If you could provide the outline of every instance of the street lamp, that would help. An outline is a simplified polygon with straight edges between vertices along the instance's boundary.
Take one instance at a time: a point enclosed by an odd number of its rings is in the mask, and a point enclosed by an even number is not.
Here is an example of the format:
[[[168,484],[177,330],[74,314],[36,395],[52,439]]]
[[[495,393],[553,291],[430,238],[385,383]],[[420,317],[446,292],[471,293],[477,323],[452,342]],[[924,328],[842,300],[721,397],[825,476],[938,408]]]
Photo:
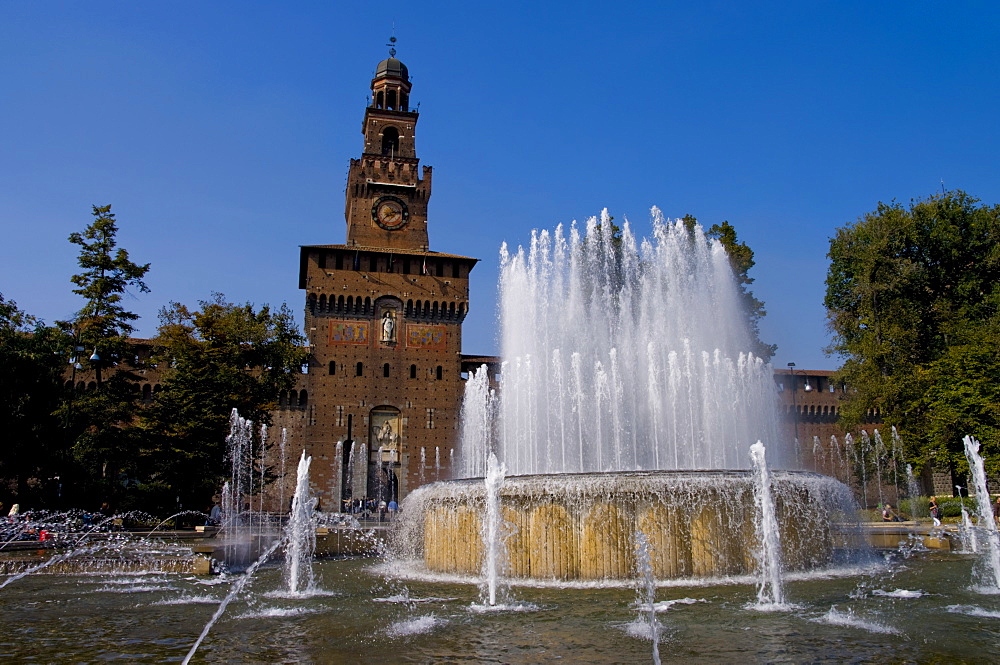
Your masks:
[[[793,408],[793,423],[795,441],[797,445],[799,439],[798,432],[798,416],[796,400],[796,389],[794,373],[796,364],[790,361],[787,365],[789,369],[790,377],[790,385],[792,394]]]
[[[93,352],[89,359],[93,363],[95,367],[96,373],[96,379],[98,387],[100,387],[102,382],[101,367],[100,363],[101,359],[95,346],[95,348]]]
[[[71,383],[68,406],[65,417],[65,427],[69,427],[76,390],[76,374],[78,370],[82,370],[83,366],[79,361],[80,354],[84,351],[84,347],[75,344],[72,357],[68,361],[72,369],[71,376]]]

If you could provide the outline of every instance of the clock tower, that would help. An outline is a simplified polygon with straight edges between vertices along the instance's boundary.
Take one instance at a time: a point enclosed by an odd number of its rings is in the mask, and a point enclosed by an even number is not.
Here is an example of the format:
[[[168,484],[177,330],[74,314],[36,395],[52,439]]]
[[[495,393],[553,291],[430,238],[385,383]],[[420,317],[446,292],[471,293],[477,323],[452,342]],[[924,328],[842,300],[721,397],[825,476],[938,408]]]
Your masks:
[[[336,510],[370,501],[398,501],[420,485],[449,477],[458,439],[465,361],[461,353],[461,328],[469,306],[469,280],[476,258],[433,251],[428,246],[427,212],[431,186],[431,168],[418,166],[414,137],[418,114],[408,106],[411,86],[406,65],[391,55],[377,65],[363,122],[364,147],[360,159],[351,159],[346,189],[346,244],[303,245],[300,249],[299,287],[306,292],[304,325],[309,344],[308,369],[294,390],[279,396],[275,425],[286,428],[291,454],[301,449],[314,458],[310,475],[325,510]]]
[[[415,131],[419,113],[409,108],[410,84],[407,67],[395,57],[392,49],[389,58],[380,62],[371,83],[371,98],[363,119],[364,150],[361,159],[351,159],[348,177],[346,202],[347,242],[348,246],[389,248],[424,251],[428,250],[427,208],[431,190],[431,167],[420,168],[415,145]]]

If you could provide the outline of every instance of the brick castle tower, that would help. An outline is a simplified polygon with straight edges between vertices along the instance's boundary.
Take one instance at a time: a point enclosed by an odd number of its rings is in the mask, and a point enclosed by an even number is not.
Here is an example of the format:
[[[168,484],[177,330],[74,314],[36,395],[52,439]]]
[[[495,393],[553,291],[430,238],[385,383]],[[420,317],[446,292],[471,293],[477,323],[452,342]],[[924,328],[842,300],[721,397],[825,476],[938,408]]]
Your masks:
[[[429,251],[427,212],[431,189],[431,167],[420,167],[414,137],[419,114],[409,107],[411,85],[407,69],[391,49],[389,58],[378,63],[362,125],[364,144],[361,158],[351,160],[346,190],[347,244],[301,246],[299,288],[306,290],[305,330],[311,353],[309,368],[298,389],[280,397],[274,425],[288,428],[289,452],[303,450],[312,457],[311,478],[325,511],[336,511],[351,499],[400,500],[420,484],[448,477],[457,440],[462,389],[461,326],[469,308],[469,274],[478,259]]]

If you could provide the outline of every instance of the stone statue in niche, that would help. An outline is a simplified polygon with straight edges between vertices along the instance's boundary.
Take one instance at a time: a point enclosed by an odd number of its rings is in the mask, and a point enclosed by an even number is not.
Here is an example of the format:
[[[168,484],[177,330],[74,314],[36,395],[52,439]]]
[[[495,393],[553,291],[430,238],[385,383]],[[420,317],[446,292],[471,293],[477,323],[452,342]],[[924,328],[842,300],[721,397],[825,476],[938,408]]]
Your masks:
[[[396,342],[396,324],[393,310],[386,310],[383,315],[381,324],[382,330],[381,342]]]
[[[390,420],[386,420],[378,430],[376,436],[381,448],[386,449],[394,448],[397,437],[393,430]]]

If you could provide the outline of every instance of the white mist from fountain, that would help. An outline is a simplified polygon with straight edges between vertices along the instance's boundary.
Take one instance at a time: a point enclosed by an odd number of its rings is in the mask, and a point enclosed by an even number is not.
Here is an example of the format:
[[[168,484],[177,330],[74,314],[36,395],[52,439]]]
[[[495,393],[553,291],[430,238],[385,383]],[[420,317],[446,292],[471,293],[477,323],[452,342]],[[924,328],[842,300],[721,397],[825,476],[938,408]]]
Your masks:
[[[314,518],[316,499],[311,494],[309,482],[309,471],[312,458],[307,456],[303,450],[297,469],[297,481],[288,522],[285,528],[285,552],[284,575],[288,590],[292,594],[308,593],[316,589],[312,563],[316,542],[316,527]]]
[[[357,499],[361,497],[353,497],[354,470],[355,466],[355,453],[357,446],[356,442],[351,441],[346,444],[350,446],[348,454],[348,467],[345,474],[345,483],[346,487],[351,493],[352,499]]]
[[[284,510],[286,491],[286,461],[287,439],[287,430],[282,428],[280,443],[280,450],[279,454],[280,460],[279,491],[279,497],[278,506],[280,510]],[[340,445],[338,441],[338,452]],[[337,459],[341,459],[338,455]]]
[[[980,452],[980,443],[971,436],[966,436],[963,440],[966,457],[975,483],[977,506],[978,529],[984,535],[985,545],[979,564],[978,576],[982,585],[992,593],[1000,592],[1000,536],[993,513],[984,466],[984,462]]]
[[[960,502],[961,515],[960,536],[964,551],[975,554],[979,552],[978,539],[975,527],[972,521],[969,513],[965,505],[961,500],[962,497],[961,492],[963,488],[956,485],[956,488]]]
[[[875,479],[878,492],[878,502],[880,506],[884,505],[885,501],[883,494],[883,471],[882,466],[883,462],[887,457],[887,452],[879,430],[875,429],[873,433],[873,458],[875,466]],[[899,507],[897,498],[897,509]]]
[[[229,481],[224,484],[222,492],[222,515],[220,535],[223,539],[224,561],[228,567],[238,567],[249,564],[251,557],[253,521],[251,510],[247,510],[245,502],[251,497],[254,477],[253,422],[240,416],[234,407],[230,417],[230,431],[226,438],[226,449],[231,472]]]
[[[900,473],[899,468],[905,458],[902,445],[902,440],[894,425],[891,429],[891,435],[890,439],[891,443],[890,458],[890,463],[892,464],[894,484],[896,488],[897,498],[897,502],[899,502],[899,495]],[[910,492],[910,486],[908,482],[907,487],[907,494],[911,498],[917,495]]]
[[[783,608],[786,604],[783,587],[781,547],[777,521],[771,487],[771,481],[765,453],[765,446],[759,441],[749,447],[754,469],[754,497],[757,511],[756,534],[759,541],[759,548],[756,553],[760,575],[757,608]]]
[[[251,514],[256,517],[256,538],[263,539],[268,528],[270,526],[268,516],[265,512],[263,503],[264,499],[264,495],[263,491],[266,484],[266,478],[267,466],[263,461],[268,445],[268,440],[269,430],[266,424],[261,424],[259,431],[259,455],[261,459],[261,463],[257,464],[258,468],[257,482],[256,486],[257,492],[257,504],[255,509],[253,506],[253,497],[250,502],[251,510]]]
[[[506,472],[505,466],[498,462],[495,454],[490,454],[488,461],[488,468],[485,480],[486,492],[486,518],[483,523],[483,540],[485,553],[484,564],[484,578],[486,583],[487,601],[490,606],[495,606],[497,602],[497,590],[501,574],[501,569],[504,556],[504,546],[502,538],[502,518],[500,493]]]
[[[916,499],[920,494],[920,490],[912,468],[912,464],[906,464],[907,495],[910,500],[910,512],[913,517],[923,516],[924,513],[930,511],[924,511],[922,507],[917,507]]]
[[[862,429],[860,439],[860,443],[857,447],[857,451],[860,459],[861,481],[863,488],[863,508],[869,507],[868,486],[868,468],[867,464],[870,459],[870,452],[872,447],[871,440],[867,431]],[[878,505],[881,507],[881,500]]]
[[[774,377],[768,364],[747,351],[751,343],[729,259],[721,243],[707,239],[699,226],[689,230],[682,221],[668,222],[653,208],[653,239],[640,241],[626,222],[619,238],[614,237],[608,212],[587,222],[585,234],[576,229],[534,232],[530,247],[510,254],[505,245],[501,252],[500,311],[503,344],[502,387],[496,399],[489,389],[485,370],[475,371],[468,382],[463,415],[463,476],[484,477],[488,453],[494,450],[512,474],[644,470],[747,469],[746,449],[757,440],[773,442],[773,463],[782,469],[794,466],[795,454],[779,444]]]

